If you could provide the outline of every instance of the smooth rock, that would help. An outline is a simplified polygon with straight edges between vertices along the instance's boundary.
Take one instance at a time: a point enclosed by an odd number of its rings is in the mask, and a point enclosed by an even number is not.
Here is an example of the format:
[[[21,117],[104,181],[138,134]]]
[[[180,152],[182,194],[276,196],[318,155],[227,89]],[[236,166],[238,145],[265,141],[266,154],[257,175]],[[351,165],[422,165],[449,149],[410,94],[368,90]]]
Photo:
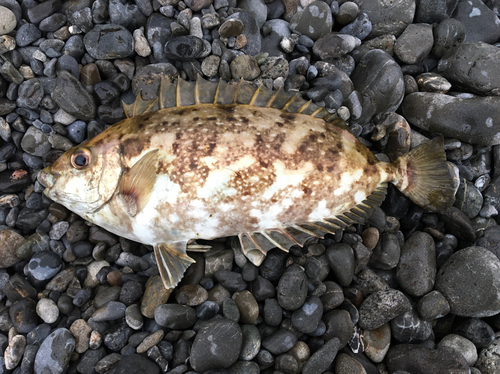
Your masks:
[[[287,269],[281,278],[276,289],[278,302],[282,308],[289,310],[294,310],[300,308],[305,302],[307,295],[307,278],[303,270],[297,265],[293,265],[287,268]]]
[[[132,34],[124,27],[120,25],[107,24],[105,25],[98,25],[84,36],[84,42],[86,50],[94,59],[110,59],[125,58],[134,53],[134,42]]]
[[[308,359],[304,364],[302,368],[302,374],[310,374],[323,373],[333,362],[335,358],[340,347],[340,343],[337,337],[329,340]]]
[[[448,334],[438,343],[437,348],[440,349],[444,347],[448,347],[460,352],[470,366],[474,366],[478,358],[478,354],[476,346],[468,339],[462,336],[454,334]]]
[[[394,61],[390,55],[383,51],[377,49],[367,52],[362,58],[352,74],[351,79],[355,89],[362,95],[362,106],[363,110],[361,115],[357,122],[362,125],[370,121],[382,113],[395,111],[402,102],[404,94],[404,84],[402,71],[398,64]]]
[[[141,355],[135,354],[123,356],[109,371],[106,371],[107,374],[146,374],[144,373],[153,374],[159,374],[160,370],[158,366],[152,361],[145,357]]]
[[[441,134],[446,137],[458,139],[464,142],[485,146],[500,144],[500,103],[500,99],[492,96],[482,97],[460,98],[438,93],[418,92],[406,96],[402,104],[403,116],[413,125],[421,129]]]
[[[378,363],[382,362],[385,356],[389,349],[391,341],[391,330],[390,325],[391,324],[387,323],[376,329],[372,330],[364,330],[363,332],[364,344],[365,348],[364,352],[373,362]]]
[[[240,327],[236,322],[225,319],[219,319],[207,323],[197,334],[192,345],[190,357],[190,363],[195,370],[199,372],[204,372],[211,369],[215,369],[228,368],[237,361],[242,345],[242,333]]]
[[[461,316],[479,318],[494,315],[500,312],[500,262],[496,256],[486,249],[481,247],[468,247],[455,253],[442,265],[437,274],[435,289],[442,293],[450,304],[451,313]],[[468,295],[466,298],[461,295]],[[481,273],[481,277],[476,276]]]
[[[416,5],[415,20],[413,21],[420,23],[438,23],[446,19],[450,19],[457,5],[459,0],[419,0]]]
[[[71,356],[75,348],[75,341],[70,331],[64,328],[58,328],[51,333],[42,343],[36,355],[34,367],[34,373],[39,374],[52,373],[57,374],[65,372],[69,364]]]
[[[480,41],[487,43],[496,43],[500,37],[500,22],[496,13],[485,5],[484,1],[478,0],[459,0],[458,4],[453,14],[453,18],[459,20],[464,25],[466,33],[465,38],[466,42],[471,43]]]
[[[454,49],[464,41],[465,37],[465,28],[461,22],[453,18],[448,18],[443,20],[433,29],[434,43],[432,49],[432,53],[435,57],[440,58]]]
[[[290,22],[290,29],[299,33],[305,35],[315,41],[323,35],[331,32],[333,24],[332,14],[329,5],[322,1],[313,1],[306,6],[303,11],[295,15]]]
[[[394,48],[394,52],[399,59],[404,63],[409,64],[415,64],[421,61],[428,55],[432,48],[434,43],[432,27],[431,25],[422,23],[419,24],[415,23],[409,25],[401,35],[396,40]]]
[[[398,36],[403,32],[407,25],[412,24],[415,12],[416,1],[412,0],[399,0],[395,2],[388,2],[381,0],[357,0],[356,3],[359,6],[360,12],[367,14],[373,25],[371,36],[376,37],[387,34],[391,34]]]

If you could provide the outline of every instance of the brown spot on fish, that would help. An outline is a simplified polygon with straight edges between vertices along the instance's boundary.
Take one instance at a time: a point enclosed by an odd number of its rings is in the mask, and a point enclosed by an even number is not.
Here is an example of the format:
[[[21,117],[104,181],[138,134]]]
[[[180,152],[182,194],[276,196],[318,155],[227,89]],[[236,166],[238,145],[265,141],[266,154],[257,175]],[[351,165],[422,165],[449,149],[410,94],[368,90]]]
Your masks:
[[[275,123],[279,126],[277,127],[283,127],[284,125],[285,124],[281,122],[277,122]]]
[[[224,119],[228,122],[235,122],[238,120],[233,116],[228,116]]]
[[[211,116],[206,118],[208,121],[216,121],[217,119],[218,118],[214,116]]]

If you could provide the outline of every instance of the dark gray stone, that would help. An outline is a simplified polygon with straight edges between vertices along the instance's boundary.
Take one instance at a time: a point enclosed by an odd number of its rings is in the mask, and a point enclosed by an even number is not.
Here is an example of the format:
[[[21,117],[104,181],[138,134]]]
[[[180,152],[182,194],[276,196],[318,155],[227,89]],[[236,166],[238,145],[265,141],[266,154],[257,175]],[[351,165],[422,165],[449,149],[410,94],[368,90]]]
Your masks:
[[[294,311],[291,317],[291,323],[297,330],[306,334],[312,333],[318,326],[320,320],[323,314],[323,305],[321,301],[318,296],[309,296],[305,301],[301,308]]]
[[[356,3],[359,7],[361,13],[366,13],[371,21],[372,23],[372,28],[371,37],[375,37],[388,34],[392,34],[398,36],[403,32],[407,25],[412,24],[415,12],[416,4],[416,0],[403,0],[396,2],[388,2],[381,0],[357,0]]]
[[[345,55],[350,52],[360,44],[360,40],[353,36],[346,34],[341,34],[333,32],[334,33],[329,33],[322,36],[314,43],[313,50],[314,54],[318,56],[321,60],[329,62],[333,61]]]
[[[110,374],[146,374],[144,373],[153,374],[159,374],[160,370],[158,366],[152,361],[141,355],[135,354],[123,356],[107,373]]]
[[[311,374],[322,373],[330,367],[334,360],[340,347],[340,343],[337,337],[329,340],[308,359],[304,364],[302,368],[302,374]]]
[[[247,43],[242,49],[242,51],[249,55],[253,56],[261,52],[262,39],[261,35],[260,30],[254,17],[248,12],[243,11],[241,12],[234,13],[227,18],[227,20],[234,19],[240,20],[244,25],[244,29],[242,33],[247,39]]]
[[[466,338],[472,342],[478,348],[484,348],[488,346],[492,343],[495,338],[495,331],[484,321],[478,318],[467,318],[460,321],[454,326],[453,333],[460,335]]]
[[[186,329],[194,325],[196,321],[196,314],[195,310],[191,307],[183,305],[173,304],[161,304],[155,309],[154,314],[154,318],[156,322],[161,326],[168,327],[174,329]]]
[[[346,346],[353,335],[354,331],[354,325],[350,315],[348,311],[341,309],[336,309],[323,314],[322,320],[325,324],[326,329],[324,335],[323,333],[322,338],[326,340],[330,340],[335,338],[339,340],[339,345],[341,349]]]
[[[51,94],[52,98],[63,110],[77,118],[83,120],[89,120],[94,118],[96,113],[96,105],[94,99],[77,79],[70,73],[67,71],[63,70],[59,72],[55,87]]]
[[[114,59],[127,57],[134,53],[134,43],[132,34],[127,29],[120,25],[106,24],[108,25],[98,25],[84,36],[84,43],[87,51],[94,59]]]
[[[456,193],[456,199],[454,205],[467,215],[471,220],[478,215],[483,205],[483,197],[481,193],[474,185],[474,184],[468,181],[461,177],[459,187]]]
[[[446,137],[458,139],[464,142],[486,146],[500,144],[500,97],[482,97],[460,98],[438,93],[418,92],[406,96],[402,105],[403,116],[413,125],[421,129],[441,134]]]
[[[435,289],[442,293],[450,304],[451,309],[451,313],[461,316],[481,318],[494,315],[500,312],[500,262],[496,256],[486,249],[481,247],[468,247],[453,254],[438,271],[436,280]],[[476,274],[481,274],[480,278]]]
[[[364,329],[373,330],[390,321],[397,316],[410,310],[411,308],[410,302],[406,296],[401,291],[392,289],[377,291],[368,296],[362,303],[359,310],[360,317],[359,326]]]
[[[415,18],[414,22],[431,24],[440,22],[451,17],[457,5],[459,0],[420,0],[416,2],[416,7]]]
[[[281,307],[288,310],[294,310],[300,308],[304,303],[307,296],[307,278],[303,270],[297,265],[292,265],[285,271],[278,284],[277,289],[277,300]]]
[[[288,351],[297,343],[298,339],[296,335],[292,331],[288,330],[282,328],[265,338],[262,342],[262,346],[268,351],[275,355],[279,355]]]
[[[409,311],[396,317],[390,322],[391,326],[391,334],[398,342],[405,343],[419,343],[428,338],[432,332],[432,324],[430,321],[426,321],[420,318],[414,309]]]
[[[450,306],[446,298],[438,291],[434,290],[429,293],[423,296],[418,302],[418,312],[420,316],[424,319],[428,320],[432,320],[438,318],[443,317],[450,312]]]
[[[236,322],[225,319],[220,319],[207,323],[197,334],[192,345],[190,357],[190,363],[193,368],[200,373],[212,369],[226,369],[236,362],[239,356],[242,344],[242,333],[240,327]]]
[[[333,24],[333,20],[330,8],[327,3],[320,1],[313,1],[306,6],[303,11],[296,14],[290,22],[290,29],[293,31],[297,31],[297,33],[305,35],[315,41],[323,35],[331,32]]]
[[[480,95],[500,95],[500,49],[495,46],[481,42],[471,43],[465,42],[447,54],[439,61],[438,70],[444,77],[454,84],[464,88]]]
[[[452,372],[455,374],[466,374],[470,373],[469,365],[463,356],[457,351],[448,347],[444,347],[441,349],[432,349],[409,344],[401,344],[390,348],[385,360],[389,372],[393,373],[399,370],[403,370],[413,374],[446,374]]]
[[[326,252],[326,256],[331,269],[337,281],[340,285],[345,287],[350,284],[354,275],[355,262],[354,253],[351,247],[344,243],[337,243],[327,248]]]
[[[17,46],[24,47],[29,45],[40,38],[42,34],[40,30],[32,23],[25,23],[17,29],[16,40]]]
[[[434,43],[432,27],[430,24],[422,23],[408,25],[408,26],[402,34],[397,39],[394,48],[394,52],[399,59],[404,63],[409,64],[415,64],[423,60],[428,55],[432,48]]]
[[[362,95],[362,104],[363,112],[357,122],[362,125],[368,123],[382,113],[394,111],[398,108],[403,99],[404,93],[404,84],[403,75],[400,67],[392,58],[389,54],[379,49],[369,51],[365,54],[356,67],[351,77],[354,88]]]
[[[463,42],[465,37],[465,28],[461,22],[455,19],[451,18],[447,18],[438,24],[433,30],[434,40],[434,44],[432,49],[432,53],[435,57],[440,58],[451,51]]]
[[[497,14],[490,9],[480,0],[459,0],[458,4],[452,17],[462,22],[466,29],[465,41],[469,43],[477,42],[494,43],[500,38],[500,23]]]
[[[399,284],[404,291],[410,295],[415,297],[419,297],[431,291],[433,288],[436,276],[436,253],[434,240],[429,234],[422,232],[416,232],[405,242],[401,250],[401,257],[398,265],[396,274]]]

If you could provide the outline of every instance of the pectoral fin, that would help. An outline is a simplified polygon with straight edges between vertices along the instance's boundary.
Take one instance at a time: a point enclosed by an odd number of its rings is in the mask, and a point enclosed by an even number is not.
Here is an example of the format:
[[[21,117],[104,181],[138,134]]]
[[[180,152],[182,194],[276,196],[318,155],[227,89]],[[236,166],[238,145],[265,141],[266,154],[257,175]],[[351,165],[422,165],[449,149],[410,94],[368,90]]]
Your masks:
[[[131,216],[135,216],[143,209],[150,199],[154,185],[156,181],[156,166],[158,150],[153,150],[144,155],[139,161],[134,164],[130,170],[123,174],[120,182],[119,191],[119,196],[127,211]]]
[[[191,257],[182,252],[180,247],[187,244],[183,242],[181,243],[172,243],[174,244],[161,243],[154,246],[154,252],[159,271],[164,285],[167,289],[176,287],[182,278],[186,270],[191,264],[195,262]]]

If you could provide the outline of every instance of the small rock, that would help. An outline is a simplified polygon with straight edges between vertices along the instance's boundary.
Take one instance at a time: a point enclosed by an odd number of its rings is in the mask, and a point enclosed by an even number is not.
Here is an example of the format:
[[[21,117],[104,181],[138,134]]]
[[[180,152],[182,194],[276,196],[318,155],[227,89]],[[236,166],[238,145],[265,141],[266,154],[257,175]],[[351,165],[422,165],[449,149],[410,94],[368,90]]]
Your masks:
[[[433,35],[432,26],[428,24],[419,24],[415,23],[409,25],[396,41],[394,48],[394,52],[401,61],[407,64],[416,64],[425,58],[431,50],[434,42]]]
[[[66,328],[58,328],[51,333],[42,343],[36,355],[34,366],[34,373],[37,374],[52,373],[57,374],[65,372],[69,365],[70,358],[75,348],[75,341],[71,333]]]
[[[293,265],[287,268],[287,269],[279,281],[277,288],[277,300],[281,307],[288,310],[294,310],[300,308],[304,303],[307,296],[307,278],[303,270],[297,265]]]
[[[107,24],[105,25],[98,25],[84,36],[83,40],[87,51],[94,59],[110,59],[125,58],[134,53],[134,42],[132,34],[124,27],[116,24]]]
[[[303,11],[295,15],[290,22],[290,29],[297,32],[297,33],[305,35],[315,41],[323,35],[331,32],[333,24],[332,14],[329,5],[322,1],[313,1],[306,6]]]
[[[390,321],[397,316],[410,310],[411,306],[407,297],[400,291],[392,289],[375,292],[366,298],[361,305],[359,311],[360,317],[359,324],[361,328],[371,330],[375,329]]]
[[[334,360],[340,347],[339,339],[334,338],[329,340],[308,359],[304,364],[302,368],[302,373],[307,374],[322,373],[330,367]]]

